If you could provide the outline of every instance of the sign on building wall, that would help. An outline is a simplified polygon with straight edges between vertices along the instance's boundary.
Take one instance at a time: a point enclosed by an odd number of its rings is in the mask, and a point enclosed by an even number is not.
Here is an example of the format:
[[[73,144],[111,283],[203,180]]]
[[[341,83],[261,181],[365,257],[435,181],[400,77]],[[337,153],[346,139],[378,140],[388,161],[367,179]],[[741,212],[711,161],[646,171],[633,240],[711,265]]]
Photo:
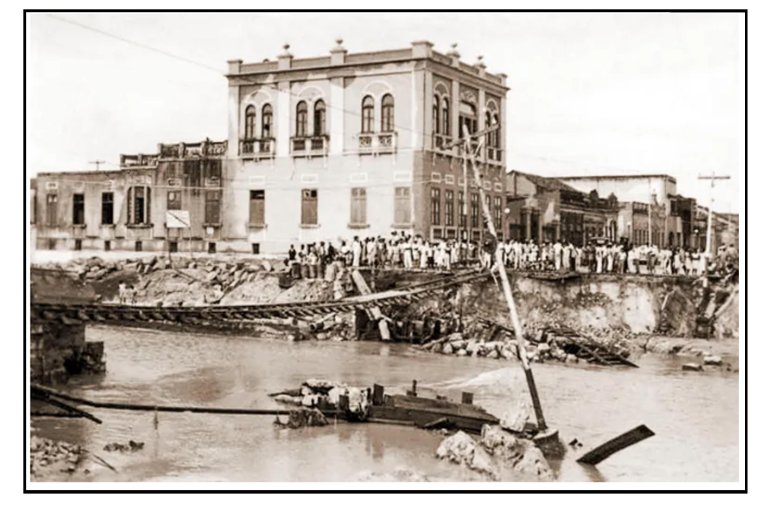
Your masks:
[[[186,228],[190,228],[190,215],[189,211],[183,210],[167,210],[166,213],[166,227],[172,229]]]

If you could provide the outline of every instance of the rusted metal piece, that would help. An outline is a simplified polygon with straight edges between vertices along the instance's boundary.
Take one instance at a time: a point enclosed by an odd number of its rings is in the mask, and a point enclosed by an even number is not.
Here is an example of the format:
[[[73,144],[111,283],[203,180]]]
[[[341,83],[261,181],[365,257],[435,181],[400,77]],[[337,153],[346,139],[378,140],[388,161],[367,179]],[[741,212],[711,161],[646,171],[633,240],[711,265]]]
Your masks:
[[[578,459],[577,462],[590,465],[595,465],[601,462],[615,453],[656,434],[645,425],[640,425],[632,429],[588,452]]]

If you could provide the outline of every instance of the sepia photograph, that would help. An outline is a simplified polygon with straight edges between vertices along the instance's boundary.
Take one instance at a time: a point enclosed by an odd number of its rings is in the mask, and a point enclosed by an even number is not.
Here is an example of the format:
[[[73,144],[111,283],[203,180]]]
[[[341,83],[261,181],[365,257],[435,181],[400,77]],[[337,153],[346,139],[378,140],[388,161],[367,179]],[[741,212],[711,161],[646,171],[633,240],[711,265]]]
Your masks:
[[[121,490],[454,491],[659,489],[745,491],[745,279],[747,10],[733,11],[434,12],[24,11],[25,286],[24,492]]]

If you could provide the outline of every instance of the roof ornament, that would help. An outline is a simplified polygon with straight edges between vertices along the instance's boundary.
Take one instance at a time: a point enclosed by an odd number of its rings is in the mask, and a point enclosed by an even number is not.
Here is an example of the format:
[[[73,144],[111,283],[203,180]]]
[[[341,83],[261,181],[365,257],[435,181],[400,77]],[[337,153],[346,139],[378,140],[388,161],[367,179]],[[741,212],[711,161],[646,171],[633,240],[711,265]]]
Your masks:
[[[457,50],[458,43],[452,43],[450,52],[447,55],[451,57],[459,58],[460,56],[459,52]]]
[[[279,57],[284,58],[289,58],[293,57],[291,53],[289,51],[290,47],[290,43],[284,43],[283,48],[283,53],[279,55]]]

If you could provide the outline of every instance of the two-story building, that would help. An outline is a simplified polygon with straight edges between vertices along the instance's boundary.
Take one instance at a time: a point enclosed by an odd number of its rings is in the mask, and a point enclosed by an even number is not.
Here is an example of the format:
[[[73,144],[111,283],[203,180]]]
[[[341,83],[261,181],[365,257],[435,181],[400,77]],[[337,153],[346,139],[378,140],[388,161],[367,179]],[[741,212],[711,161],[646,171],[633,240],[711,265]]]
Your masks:
[[[294,59],[287,44],[277,59],[254,63],[229,61],[228,146],[223,203],[226,207],[221,232],[222,248],[250,252],[257,244],[265,252],[284,252],[289,244],[343,238],[376,236],[401,231],[434,239],[463,237],[467,228],[474,239],[481,237],[483,221],[477,188],[465,178],[460,148],[449,144],[461,136],[464,124],[470,133],[496,124],[500,128],[484,136],[484,150],[475,159],[483,169],[483,183],[497,227],[502,229],[504,201],[505,117],[506,75],[489,73],[482,61],[466,65],[455,50],[442,55],[427,41],[414,42],[410,48],[362,53],[347,53],[340,39],[327,56]]]
[[[222,224],[222,166],[227,143],[207,141],[196,143],[160,144],[156,154],[120,155],[120,170],[40,173],[32,183],[32,218],[35,228],[33,234],[37,249],[67,250],[196,251],[215,251]]]

